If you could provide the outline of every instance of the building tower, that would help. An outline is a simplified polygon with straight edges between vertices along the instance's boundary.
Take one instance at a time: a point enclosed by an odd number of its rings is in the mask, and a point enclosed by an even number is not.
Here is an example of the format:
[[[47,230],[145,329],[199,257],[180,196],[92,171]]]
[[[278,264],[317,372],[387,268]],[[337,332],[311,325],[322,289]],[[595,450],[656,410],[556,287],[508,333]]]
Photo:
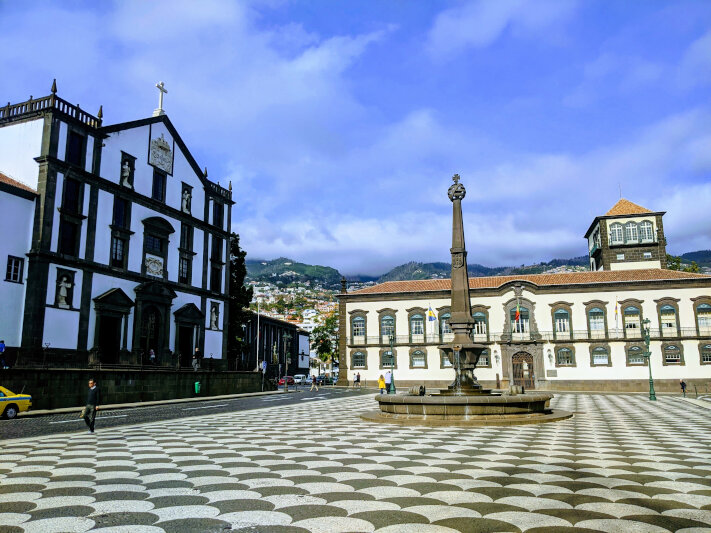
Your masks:
[[[590,270],[624,270],[658,268],[666,268],[666,242],[663,229],[662,217],[666,212],[654,212],[622,198],[605,215],[596,217],[585,234],[588,243],[590,266]]]

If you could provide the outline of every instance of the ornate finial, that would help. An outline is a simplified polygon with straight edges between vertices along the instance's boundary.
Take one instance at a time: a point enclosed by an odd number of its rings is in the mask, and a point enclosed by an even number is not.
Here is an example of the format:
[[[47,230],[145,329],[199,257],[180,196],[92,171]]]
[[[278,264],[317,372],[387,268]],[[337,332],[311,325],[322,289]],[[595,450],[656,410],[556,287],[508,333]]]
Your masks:
[[[463,184],[459,183],[460,177],[457,173],[452,178],[454,184],[449,187],[448,192],[448,196],[453,203],[456,200],[462,200],[465,196],[466,190]]]
[[[103,117],[103,105],[100,105],[100,107],[97,114],[97,118],[102,119]]]
[[[57,88],[56,79],[57,78],[53,79],[52,87],[51,88],[51,92],[52,94],[56,94],[57,92]]]
[[[229,190],[231,193],[232,189],[232,183],[230,179],[229,184]]]
[[[208,171],[206,166],[204,169],[204,177],[207,178],[208,176]]]

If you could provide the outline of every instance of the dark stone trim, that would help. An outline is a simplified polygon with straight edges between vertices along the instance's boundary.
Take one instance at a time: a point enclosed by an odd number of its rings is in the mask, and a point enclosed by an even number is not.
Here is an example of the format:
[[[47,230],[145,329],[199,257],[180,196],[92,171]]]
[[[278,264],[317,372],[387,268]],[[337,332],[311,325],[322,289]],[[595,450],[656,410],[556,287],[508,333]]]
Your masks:
[[[590,364],[590,368],[597,367],[612,367],[612,353],[610,345],[606,342],[591,343],[589,346]],[[596,348],[603,348],[607,351],[608,357],[608,364],[605,365],[601,364],[594,364],[593,353]]]
[[[473,318],[475,313],[483,313],[485,316],[486,342],[490,342],[490,319],[489,312],[490,306],[487,306],[479,304],[471,306],[472,316]],[[476,335],[473,328],[472,333]]]
[[[387,316],[392,316],[393,320],[393,336],[397,338],[397,310],[390,308],[385,308],[376,311],[378,314],[378,328],[379,336],[382,340],[384,334],[382,330],[382,319]]]
[[[92,185],[90,189],[87,227],[87,228],[84,258],[89,261],[93,261],[96,241],[96,216],[98,209],[98,188]]]
[[[422,346],[412,346],[409,351],[409,369],[428,369],[428,352],[426,347]],[[425,364],[424,366],[417,366],[417,367],[413,365],[413,356],[416,352],[420,352],[424,354],[424,358]]]
[[[679,335],[681,330],[680,327],[680,319],[678,303],[680,300],[676,298],[670,297],[663,297],[654,301],[657,305],[656,312],[660,331],[660,335],[662,335],[662,317],[661,313],[662,307],[667,306],[667,305],[673,307],[675,312],[675,316],[676,332],[675,337]]]
[[[554,359],[554,366],[557,368],[572,368],[577,367],[577,363],[574,344],[556,344],[554,347],[553,357]],[[571,364],[559,364],[558,352],[563,349],[567,349],[571,351],[572,360]]]
[[[87,350],[88,344],[88,334],[90,314],[91,304],[91,299],[93,280],[93,272],[82,272],[82,285],[80,309],[79,324],[77,343],[77,350]]]
[[[445,360],[449,361],[449,358],[446,352],[442,350],[437,350],[439,351],[440,361],[440,369],[454,369],[454,364],[449,365],[445,366],[444,361],[445,363]]]
[[[648,359],[643,357],[643,363],[630,363],[629,350],[633,347],[637,347],[641,348],[640,354],[644,354],[646,351],[646,345],[640,340],[636,341],[629,341],[625,342],[624,346],[625,360],[627,367],[643,367],[648,366]]]
[[[350,349],[350,355],[348,363],[350,363],[347,368],[350,370],[368,370],[368,351],[363,349]],[[365,366],[359,367],[354,366],[353,361],[353,356],[357,353],[361,353],[365,355]],[[340,381],[340,374],[339,379]]]
[[[705,346],[709,346],[709,353],[711,353],[711,341],[707,339],[706,341],[701,341],[698,345],[699,361],[701,365],[711,365],[711,361],[705,362],[703,360],[703,354],[704,348]]]
[[[38,198],[38,194],[6,183],[4,182],[0,182],[0,191],[10,194],[32,201],[36,200]]]
[[[661,342],[662,366],[685,366],[684,349],[683,343],[679,342],[667,341]],[[667,362],[666,355],[666,350],[671,346],[676,346],[678,349],[680,358],[679,363]]]
[[[701,335],[698,318],[698,307],[703,304],[711,305],[711,296],[704,295],[699,297],[691,298],[692,303],[693,301],[694,320],[695,326],[698,336],[702,336]]]
[[[389,365],[385,366],[383,364],[383,357],[384,353],[390,351],[390,346],[379,349],[378,355],[379,361],[378,360],[379,369],[383,370],[387,370],[393,368],[398,370],[398,359],[397,348],[393,347],[392,351],[394,359],[394,368]]]
[[[504,311],[504,315],[505,319],[502,331],[502,342],[511,342],[513,335],[511,317],[511,311],[516,308],[517,304],[527,309],[529,313],[529,325],[530,339],[535,341],[541,339],[538,326],[536,321],[535,302],[526,298],[523,297],[519,298],[512,298],[502,304]]]
[[[585,312],[587,329],[589,337],[591,336],[592,332],[590,325],[590,317],[589,312],[594,308],[598,308],[603,311],[604,333],[605,338],[608,338],[609,335],[608,330],[608,315],[607,308],[608,302],[601,300],[592,300],[587,302],[583,302],[583,305],[585,305]],[[611,360],[611,353],[610,358]]]
[[[618,311],[622,320],[622,324],[623,334],[625,339],[630,338],[634,339],[641,338],[643,335],[644,318],[643,309],[643,301],[638,299],[630,298],[618,302]],[[629,307],[636,307],[639,311],[639,337],[633,337],[629,336],[626,325],[625,312],[625,309]]]

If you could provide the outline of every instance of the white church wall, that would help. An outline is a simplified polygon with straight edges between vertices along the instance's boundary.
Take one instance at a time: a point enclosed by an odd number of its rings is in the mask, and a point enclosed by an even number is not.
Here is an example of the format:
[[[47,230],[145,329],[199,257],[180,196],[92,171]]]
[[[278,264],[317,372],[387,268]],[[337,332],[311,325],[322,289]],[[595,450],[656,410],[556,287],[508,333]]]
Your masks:
[[[152,168],[148,164],[148,126],[134,128],[110,133],[108,137],[103,140],[104,146],[102,153],[100,172],[102,177],[115,183],[120,183],[120,175],[122,151],[136,158],[134,177],[134,189],[141,194],[150,197],[152,192]]]
[[[36,190],[38,186],[38,164],[33,160],[40,155],[43,131],[44,120],[40,119],[13,124],[0,129],[0,172]]]
[[[79,257],[85,258],[86,254],[86,248],[88,227],[88,223],[86,221],[81,224],[79,247]],[[87,184],[83,188],[83,200],[80,200],[81,210],[82,214],[84,215],[88,214],[90,193],[90,188]]]
[[[94,155],[94,146],[95,138],[88,134],[86,142],[86,147],[85,170],[87,172],[92,172],[93,167]]]
[[[98,205],[101,206],[96,213],[96,224],[95,241],[94,260],[99,263],[104,265],[108,265],[110,261],[110,254],[111,232],[110,226],[113,222],[113,213],[114,195],[99,189],[98,196]],[[129,258],[132,253],[136,253],[133,247],[133,241],[129,245]]]
[[[63,266],[62,265],[50,264],[49,266],[47,292],[46,299],[46,304],[53,307],[55,303],[57,282],[58,268],[69,271],[74,272],[74,285],[72,289],[73,293],[71,309],[78,309],[80,305],[83,277],[83,271]]]
[[[60,120],[59,125],[58,143],[57,156],[59,160],[65,160],[66,150],[67,135],[68,131],[68,127],[66,123]]]
[[[45,307],[45,319],[43,339],[43,343],[49,343],[49,348],[66,349],[76,349],[77,345],[79,325],[79,312],[49,307]]]
[[[224,326],[224,303],[222,302],[211,300],[207,300],[205,323],[205,347],[204,356],[209,357],[211,352],[214,358],[222,358],[222,342]],[[211,329],[211,310],[213,303],[218,305],[218,315],[217,330]]]
[[[203,263],[202,261],[204,245],[204,232],[198,228],[194,228],[193,241],[193,251],[197,254],[193,256],[192,267],[192,285],[196,287],[202,287]]]

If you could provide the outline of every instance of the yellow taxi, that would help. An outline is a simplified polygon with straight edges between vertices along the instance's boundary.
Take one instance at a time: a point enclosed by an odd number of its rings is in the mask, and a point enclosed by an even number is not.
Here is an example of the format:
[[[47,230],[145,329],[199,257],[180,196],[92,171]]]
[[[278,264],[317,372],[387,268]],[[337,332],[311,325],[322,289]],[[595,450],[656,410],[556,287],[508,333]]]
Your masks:
[[[2,413],[3,418],[12,419],[16,417],[21,412],[29,410],[32,404],[32,399],[31,395],[21,394],[16,394],[9,390],[1,386],[0,387],[0,413]]]

